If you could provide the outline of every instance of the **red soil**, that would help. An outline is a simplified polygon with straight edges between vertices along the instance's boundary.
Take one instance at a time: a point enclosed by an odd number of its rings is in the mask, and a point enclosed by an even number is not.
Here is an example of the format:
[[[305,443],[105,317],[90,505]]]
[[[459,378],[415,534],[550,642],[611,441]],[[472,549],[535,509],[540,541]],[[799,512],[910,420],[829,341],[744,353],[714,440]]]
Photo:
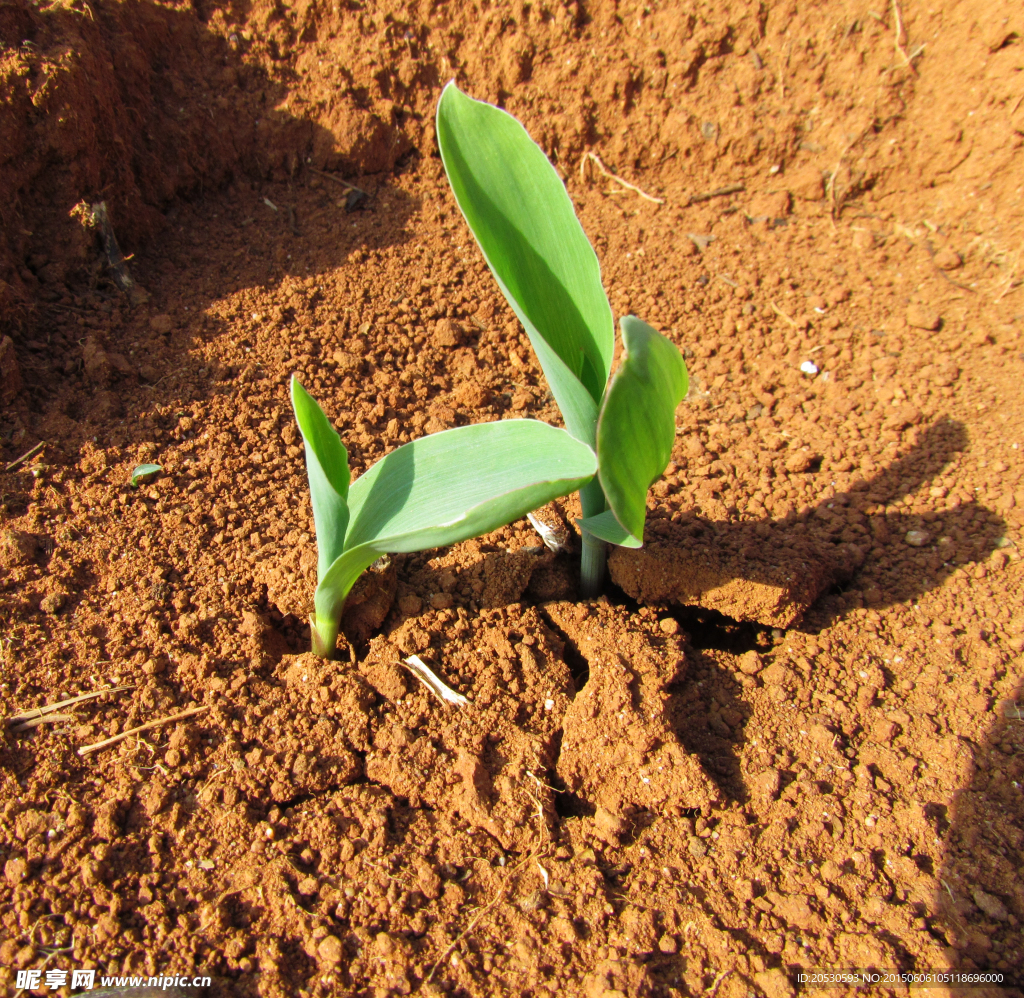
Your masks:
[[[43,440],[43,449],[2,478],[0,711],[4,716],[111,685],[131,687],[69,708],[70,718],[0,735],[0,983],[31,967],[212,975],[211,994],[694,995],[788,997],[799,968],[1019,969],[1024,951],[1021,655],[1024,650],[1024,473],[1022,202],[1024,23],[1016,3],[716,4],[417,5],[35,3],[0,6],[0,437],[3,466]],[[606,598],[578,603],[571,558],[546,555],[526,521],[454,548],[394,559],[394,602],[370,590],[343,662],[304,655],[315,568],[313,529],[286,379],[297,370],[340,428],[358,472],[402,441],[464,422],[520,416],[559,421],[541,372],[454,205],[432,140],[432,110],[450,77],[519,116],[557,164],[600,256],[615,314],[638,313],[681,345],[692,376],[672,465],[651,492],[645,549],[614,554]],[[76,206],[104,200],[143,296],[122,296]],[[435,702],[399,663],[414,652],[473,702],[461,710]],[[81,758],[78,747],[199,705],[208,709]],[[154,482],[133,491],[126,480],[140,460],[163,465]],[[371,195],[351,212],[342,178]],[[657,202],[604,175],[591,154]]]

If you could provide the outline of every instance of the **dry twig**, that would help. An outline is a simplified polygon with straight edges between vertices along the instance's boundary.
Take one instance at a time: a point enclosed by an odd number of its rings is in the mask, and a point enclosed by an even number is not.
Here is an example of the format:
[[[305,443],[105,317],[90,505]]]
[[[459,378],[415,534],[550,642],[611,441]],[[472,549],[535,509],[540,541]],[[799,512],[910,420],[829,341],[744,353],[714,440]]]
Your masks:
[[[325,172],[309,166],[309,171],[319,176],[333,181],[343,186],[349,190],[355,191],[369,198],[369,193],[333,174]]]
[[[106,202],[102,201],[91,205],[92,223],[99,231],[103,245],[108,267],[118,288],[127,295],[133,305],[142,304],[149,300],[149,294],[134,281],[126,266],[127,261],[120,248],[110,220]]]
[[[532,852],[511,869],[503,885],[491,901],[478,910],[466,927],[449,945],[434,964],[423,982],[423,987],[427,986],[432,980],[439,967],[449,959],[451,955],[462,941],[476,926],[486,913],[498,905],[504,898],[511,886],[516,874],[531,862],[537,859],[540,853]]]
[[[746,185],[742,182],[737,182],[703,193],[690,196],[687,202],[687,206],[710,200],[714,198],[744,191]]]
[[[896,27],[894,38],[894,51],[902,60],[902,68],[909,67],[916,75],[916,71],[912,61],[917,58],[925,49],[925,44],[919,45],[913,52],[908,55],[903,48],[901,40],[905,35],[902,19],[897,0],[892,0],[892,6]]]
[[[191,708],[173,715],[141,725],[96,743],[80,747],[77,751],[79,755],[83,757],[91,753],[113,745],[135,734],[174,722],[197,714],[209,709],[209,704],[199,707]]]
[[[30,709],[8,717],[6,723],[13,726],[11,730],[16,732],[30,729],[47,720],[69,719],[70,715],[53,715],[60,709],[110,693],[114,693],[135,688],[129,685],[116,687],[111,687],[93,691],[37,708]]]
[[[847,142],[840,154],[839,158],[829,177],[826,187],[826,197],[830,203],[830,213],[832,228],[836,230],[835,220],[842,207],[842,202],[838,202],[836,190],[836,178],[846,155],[850,150],[860,139],[863,132]],[[849,184],[844,195],[849,193]]]
[[[789,324],[791,327],[796,328],[797,324],[793,319],[776,305],[774,301],[771,301],[770,303],[774,311]]]
[[[416,655],[411,655],[401,663],[440,701],[453,704],[460,707],[465,706],[470,702],[467,698],[449,687]]]
[[[8,464],[5,468],[5,472],[10,472],[15,470],[26,461],[33,456],[45,446],[46,441],[40,441],[28,451]]]
[[[586,153],[580,163],[581,178],[585,178],[585,167],[588,162],[593,162],[604,176],[637,194],[641,197],[656,204],[665,204],[664,200],[647,193],[637,186],[630,183],[617,176],[606,168],[596,153],[591,151]]]
[[[1000,301],[1012,292],[1024,285],[1024,280],[1016,278],[1015,275],[1011,275],[1006,287],[996,300],[996,301]]]
[[[24,732],[35,728],[43,724],[70,721],[75,719],[73,714],[54,713],[41,717],[34,718],[23,722],[17,726],[10,729],[14,732]]]
[[[731,969],[727,969],[718,973],[711,985],[705,992],[710,998],[714,998],[720,984],[732,971]]]
[[[904,31],[900,10],[897,0],[892,0],[892,6],[896,27],[894,38],[894,49],[896,53],[902,57],[905,63],[909,61],[902,47],[901,41]]]

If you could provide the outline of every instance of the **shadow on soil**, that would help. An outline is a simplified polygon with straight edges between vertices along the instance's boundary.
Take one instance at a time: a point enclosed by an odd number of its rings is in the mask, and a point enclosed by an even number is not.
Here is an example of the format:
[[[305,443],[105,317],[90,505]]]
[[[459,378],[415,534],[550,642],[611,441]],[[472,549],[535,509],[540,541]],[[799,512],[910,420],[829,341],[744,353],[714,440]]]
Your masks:
[[[1008,973],[1021,987],[1024,952],[1020,927],[1024,917],[1024,887],[1019,872],[1024,843],[1024,688],[1018,675],[1014,696],[995,705],[995,720],[982,739],[971,745],[970,781],[956,793],[950,807],[925,801],[924,815],[932,824],[935,847],[941,838],[945,858],[935,875],[939,880],[932,897],[919,902],[920,914],[928,917],[929,931],[941,942],[953,948],[958,969]],[[922,853],[935,851],[932,843],[922,843]],[[1020,995],[1021,990],[1005,992]]]
[[[680,743],[687,752],[698,757],[705,772],[723,794],[731,800],[746,802],[748,794],[742,777],[739,750],[743,738],[741,726],[730,727],[727,720],[745,720],[750,710],[742,696],[742,689],[731,672],[718,664],[715,652],[741,655],[749,651],[768,652],[772,644],[772,630],[751,622],[736,622],[714,611],[691,610],[677,614],[689,639],[687,651],[689,666],[684,681],[668,688],[671,698],[667,708],[669,721]]]
[[[746,601],[751,616],[758,616],[757,602],[765,603],[760,619],[788,618],[794,626],[808,607],[820,599],[815,620],[823,628],[848,609],[868,605],[880,608],[912,600],[938,585],[954,568],[986,558],[995,548],[1006,527],[1002,518],[979,503],[965,502],[953,508],[923,513],[902,512],[893,507],[937,478],[969,441],[964,425],[942,417],[921,432],[914,446],[869,480],[856,482],[848,490],[822,500],[816,507],[775,520],[736,522],[717,521],[685,513],[681,522],[652,518],[648,531],[657,541],[649,565],[628,566],[618,573],[634,596],[649,604],[675,605],[679,621],[689,631],[695,612],[686,603],[716,603],[727,614],[732,601],[740,618]],[[912,530],[926,535],[916,547],[905,539]]]
[[[862,486],[837,495],[830,503],[851,509],[862,522],[865,508],[888,506],[870,518],[867,535],[874,538],[859,573],[846,585],[845,609],[865,604],[880,608],[912,600],[939,585],[946,576],[960,566],[985,559],[995,549],[1006,528],[1004,520],[993,511],[976,502],[962,503],[953,508],[919,513],[894,512],[890,507],[937,479],[958,454],[968,448],[970,440],[964,424],[942,416],[923,431],[915,445]],[[913,547],[906,538],[914,530],[928,535],[923,546]],[[813,514],[829,522],[831,507],[823,502]],[[853,586],[869,574],[873,583],[858,591]],[[825,607],[840,614],[842,607]]]
[[[8,446],[7,461],[44,435],[72,456],[88,441],[119,445],[151,439],[155,427],[145,422],[158,405],[183,404],[244,388],[259,372],[211,370],[202,354],[227,333],[227,325],[207,313],[212,303],[250,287],[272,292],[288,277],[313,278],[351,261],[352,255],[406,241],[405,222],[416,208],[415,200],[388,185],[388,176],[412,149],[398,119],[383,121],[366,106],[358,135],[337,135],[287,108],[287,71],[270,76],[267,66],[205,23],[208,12],[144,3],[101,8],[95,18],[61,5],[39,10],[27,4],[9,5],[0,21],[0,44],[26,45],[24,57],[44,75],[53,73],[53,101],[91,126],[62,132],[55,147],[24,130],[15,133],[0,176],[0,191],[15,208],[0,220],[0,270],[7,275],[14,305],[0,310],[0,335],[11,334],[18,365],[14,378],[24,386],[0,418],[0,445]],[[96,236],[68,216],[76,203],[106,201],[116,235],[130,259],[129,271],[153,299],[133,306],[115,285]],[[305,302],[284,304],[281,316],[262,322],[287,342],[288,327],[306,327],[313,294]],[[91,336],[114,362],[101,370],[86,370],[82,347]],[[53,67],[51,55],[63,49],[84,53],[81,65]],[[33,119],[32,93],[14,90],[12,102]],[[354,204],[338,170],[371,195]],[[150,321],[158,313],[172,314],[172,328],[152,328]],[[306,352],[310,361],[333,344],[325,342]],[[253,328],[254,361],[260,336]]]
[[[759,554],[770,545],[773,555],[794,555],[795,570],[812,576],[822,566],[839,576],[798,629],[818,634],[850,609],[867,605],[879,608],[913,600],[938,585],[956,567],[986,558],[1006,528],[1003,519],[978,503],[965,503],[955,508],[921,514],[893,511],[893,505],[939,477],[956,455],[970,443],[964,424],[941,417],[921,433],[915,445],[874,477],[828,499],[806,514],[762,523],[722,523],[699,518],[679,525],[663,520],[657,529],[667,546],[664,564],[694,559],[694,549],[672,544],[699,529],[712,552],[718,548],[743,552],[747,556],[720,560],[728,569],[714,578],[717,586],[727,585],[737,578],[767,586],[777,584],[777,575],[761,574]],[[716,663],[716,651],[738,656],[750,651],[767,652],[782,632],[752,621],[738,621],[716,611],[675,604],[670,611],[690,638],[690,667],[684,682],[671,687],[670,718],[682,746],[699,758],[708,775],[728,798],[745,802],[748,795],[741,774],[737,748],[743,737],[740,723],[747,710],[734,675]],[[908,531],[928,533],[930,544],[919,548],[905,542]],[[638,605],[627,595],[624,602]]]

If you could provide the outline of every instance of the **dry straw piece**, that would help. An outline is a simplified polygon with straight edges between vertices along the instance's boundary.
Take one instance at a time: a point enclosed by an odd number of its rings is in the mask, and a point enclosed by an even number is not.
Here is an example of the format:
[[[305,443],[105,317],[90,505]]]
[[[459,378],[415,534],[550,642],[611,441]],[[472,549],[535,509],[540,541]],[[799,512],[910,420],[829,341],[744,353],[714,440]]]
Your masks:
[[[591,151],[585,154],[580,163],[581,177],[585,177],[585,167],[588,162],[594,162],[601,174],[625,188],[637,194],[641,197],[656,204],[665,204],[664,199],[656,197],[647,193],[637,186],[630,183],[608,170],[604,165],[596,153]]]
[[[5,722],[11,726],[12,732],[20,732],[32,729],[42,723],[46,723],[73,719],[71,715],[54,713],[62,708],[96,698],[105,694],[120,692],[135,688],[130,685],[111,687],[93,691],[74,697],[9,716]]]
[[[460,707],[464,706],[469,702],[467,698],[448,687],[417,655],[413,655],[402,662],[428,689],[433,695],[443,702],[451,703]]]
[[[209,705],[189,709],[167,717],[144,724],[120,733],[102,741],[81,747],[76,751],[82,757],[115,744],[133,735],[195,715],[209,709]]]

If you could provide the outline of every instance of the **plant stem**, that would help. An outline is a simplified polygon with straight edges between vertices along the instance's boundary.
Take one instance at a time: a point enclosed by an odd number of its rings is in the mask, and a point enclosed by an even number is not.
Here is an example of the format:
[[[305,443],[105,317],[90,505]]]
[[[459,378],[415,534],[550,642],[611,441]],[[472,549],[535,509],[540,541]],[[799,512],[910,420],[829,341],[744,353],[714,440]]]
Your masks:
[[[580,586],[580,596],[584,599],[592,599],[600,595],[604,580],[606,560],[606,543],[588,532],[582,531],[581,579]]]
[[[311,643],[313,654],[332,661],[336,655],[336,646],[340,621],[335,621],[324,618],[318,618],[315,613],[310,615]]]
[[[580,596],[584,599],[592,599],[600,595],[604,582],[607,551],[607,544],[585,530],[581,530],[582,542]],[[584,518],[597,515],[605,511],[607,504],[603,490],[596,477],[580,490],[581,510]]]

